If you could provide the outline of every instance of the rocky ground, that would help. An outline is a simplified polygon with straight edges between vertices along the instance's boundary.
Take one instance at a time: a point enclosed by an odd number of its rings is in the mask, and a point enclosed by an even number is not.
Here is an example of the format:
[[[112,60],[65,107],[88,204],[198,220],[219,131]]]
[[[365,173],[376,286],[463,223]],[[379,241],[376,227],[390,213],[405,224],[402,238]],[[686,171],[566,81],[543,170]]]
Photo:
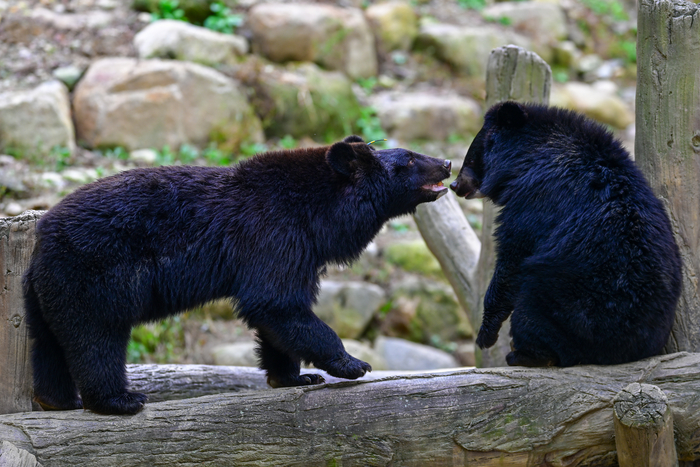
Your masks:
[[[48,209],[75,188],[103,176],[134,167],[176,163],[223,165],[262,150],[320,144],[353,133],[452,159],[457,169],[483,115],[485,65],[491,49],[511,43],[535,51],[552,65],[554,80],[551,103],[581,111],[609,126],[631,149],[634,136],[634,9],[618,1],[511,2],[430,0],[381,2],[355,0],[274,2],[253,0],[226,1],[214,15],[208,0],[0,0],[0,216],[13,216],[27,209]],[[347,345],[378,368],[397,369],[432,361],[439,367],[472,363],[469,323],[410,217],[395,220],[385,228],[358,263],[347,269],[330,268],[315,311],[349,341]],[[130,360],[250,364],[252,335],[233,317],[230,306],[215,304],[165,322],[136,329],[130,348]],[[221,31],[230,25],[235,31],[218,32],[180,21],[154,20],[178,14],[178,9],[196,24],[213,15]],[[480,229],[480,202],[464,202],[463,209],[475,230]],[[425,344],[430,348],[411,347],[395,337]]]

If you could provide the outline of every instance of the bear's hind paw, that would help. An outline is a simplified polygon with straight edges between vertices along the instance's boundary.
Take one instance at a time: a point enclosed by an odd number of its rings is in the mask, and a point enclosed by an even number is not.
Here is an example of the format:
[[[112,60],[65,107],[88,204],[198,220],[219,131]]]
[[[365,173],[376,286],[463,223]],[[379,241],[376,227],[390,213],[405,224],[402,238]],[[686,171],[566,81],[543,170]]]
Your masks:
[[[97,401],[92,401],[88,404],[86,404],[86,408],[94,412],[107,415],[132,415],[138,413],[143,407],[148,398],[145,394],[134,392],[125,392],[114,397]]]
[[[300,386],[320,384],[324,383],[325,379],[321,375],[312,373],[301,375],[280,377],[268,376],[267,381],[268,385],[274,388]]]

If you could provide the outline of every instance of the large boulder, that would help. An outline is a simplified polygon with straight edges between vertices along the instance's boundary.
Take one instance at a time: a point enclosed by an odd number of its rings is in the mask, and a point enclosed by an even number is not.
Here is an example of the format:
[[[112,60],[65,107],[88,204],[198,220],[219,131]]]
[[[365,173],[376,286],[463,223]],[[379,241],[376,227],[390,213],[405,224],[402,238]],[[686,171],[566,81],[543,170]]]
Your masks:
[[[377,94],[372,97],[371,104],[377,111],[383,128],[391,137],[400,141],[429,140],[445,140],[451,137],[463,137],[476,134],[482,125],[482,115],[480,106],[475,100],[455,94],[443,94],[435,92],[420,91],[416,92],[401,93],[389,92]]]
[[[342,338],[356,338],[361,335],[374,315],[387,299],[382,288],[374,284],[363,282],[344,282],[328,280],[323,280],[321,285],[316,304],[313,309],[314,313],[327,324]]]
[[[634,122],[634,112],[614,91],[614,86],[591,85],[579,82],[569,82],[561,86],[553,86],[550,105],[571,109],[584,113],[589,117],[602,123],[610,125],[618,129],[625,129]]]
[[[361,107],[352,89],[352,82],[342,72],[331,72],[322,70],[314,63],[294,63],[283,66],[266,65],[252,58],[245,66],[241,67],[241,78],[253,91],[252,101],[256,111],[262,120],[267,137],[282,137],[289,135],[298,138],[310,136],[317,140],[336,140],[354,132],[357,120],[361,117]]]
[[[145,148],[159,148],[165,145],[176,148],[183,144],[206,145],[213,135],[228,142],[233,150],[242,142],[262,142],[263,136],[261,124],[236,82],[211,68],[188,62],[153,60],[140,60],[129,58],[108,58],[94,62],[76,88],[74,96],[74,113],[78,138],[87,147],[109,147],[120,146],[129,150]]]
[[[247,23],[252,32],[252,50],[276,62],[299,61],[310,61],[332,70],[341,70],[353,79],[374,76],[377,72],[377,60],[373,33],[361,10],[353,8],[343,8],[321,4],[298,4],[264,3],[253,6],[249,11]]]
[[[389,1],[389,2],[373,4],[366,9],[365,13],[373,27],[380,50],[384,52],[390,52],[396,50],[406,51],[410,49],[414,40],[418,33],[418,16],[408,2],[400,1]]]
[[[407,341],[400,338],[380,337],[375,340],[374,348],[377,353],[385,359],[388,371],[389,370],[424,371],[460,367],[459,362],[451,355],[439,349]]]
[[[533,43],[533,50],[541,56],[547,62],[551,61],[553,55],[552,48],[556,43],[567,38],[567,27],[566,16],[558,3],[551,3],[535,1],[524,1],[522,2],[507,2],[497,3],[486,8],[482,12],[483,16],[507,21],[514,30],[532,39]]]
[[[247,53],[248,47],[246,39],[240,36],[220,33],[181,21],[171,20],[159,20],[150,24],[135,36],[134,43],[140,58],[169,58],[199,63],[206,65],[227,64],[235,63],[239,57]]]
[[[71,117],[69,95],[65,85],[57,81],[49,81],[29,91],[10,91],[0,94],[0,150],[13,150],[17,152],[38,155],[47,155],[54,146],[66,147],[72,151],[75,146],[75,140],[73,123]]]
[[[481,79],[485,79],[486,68],[491,51],[495,48],[511,44],[530,50],[532,46],[531,40],[526,37],[495,25],[479,26],[460,26],[442,23],[423,23],[414,44],[414,49],[434,54],[437,58],[451,65],[459,71],[467,75]]]

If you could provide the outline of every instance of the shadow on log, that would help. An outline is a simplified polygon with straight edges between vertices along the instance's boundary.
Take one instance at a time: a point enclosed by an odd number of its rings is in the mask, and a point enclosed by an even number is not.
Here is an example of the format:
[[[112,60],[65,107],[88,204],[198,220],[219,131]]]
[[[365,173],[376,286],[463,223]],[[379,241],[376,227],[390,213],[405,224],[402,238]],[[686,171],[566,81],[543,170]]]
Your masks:
[[[562,369],[495,368],[463,370],[434,374],[391,376],[372,381],[341,382],[297,388],[254,390],[148,404],[142,412],[134,416],[103,416],[84,411],[20,413],[0,416],[0,439],[32,455],[44,466],[121,465],[279,465],[294,466],[465,465],[484,466],[519,465],[617,466],[613,417],[613,400],[619,392],[633,382],[657,385],[665,394],[673,414],[679,459],[687,462],[700,458],[700,355],[680,353],[624,365],[604,367],[585,366]],[[241,385],[235,368],[198,366],[191,379],[218,377],[222,384]],[[262,388],[262,373],[248,369],[243,387]],[[171,379],[171,394],[176,386],[192,384],[186,375]],[[134,366],[130,373],[135,382],[140,366]]]

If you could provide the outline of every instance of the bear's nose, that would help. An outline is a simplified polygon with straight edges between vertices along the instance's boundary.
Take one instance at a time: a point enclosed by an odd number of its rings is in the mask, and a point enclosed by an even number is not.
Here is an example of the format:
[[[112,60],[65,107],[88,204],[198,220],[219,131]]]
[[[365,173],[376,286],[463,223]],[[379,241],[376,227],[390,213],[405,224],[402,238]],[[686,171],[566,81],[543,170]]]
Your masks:
[[[450,160],[444,160],[443,165],[447,170],[451,170],[451,166],[452,164]]]
[[[450,188],[454,191],[456,192],[458,187],[458,184],[457,179],[450,184]]]

